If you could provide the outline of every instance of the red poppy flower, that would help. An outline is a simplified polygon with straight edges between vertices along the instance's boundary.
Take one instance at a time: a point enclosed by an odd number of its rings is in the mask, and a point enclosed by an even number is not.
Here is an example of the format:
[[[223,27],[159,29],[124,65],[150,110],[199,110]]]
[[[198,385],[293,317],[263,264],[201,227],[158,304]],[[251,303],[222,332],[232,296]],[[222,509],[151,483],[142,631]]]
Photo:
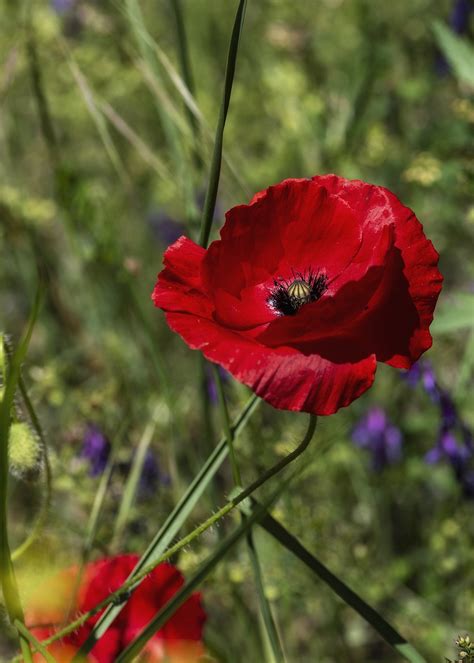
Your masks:
[[[91,609],[119,587],[127,578],[138,560],[137,555],[122,555],[90,563],[86,566],[74,606],[72,604],[77,568],[73,567],[61,572],[39,587],[33,596],[26,612],[26,622],[36,637],[41,640],[49,637],[64,625],[68,612],[73,616]],[[118,655],[138,634],[185,582],[181,574],[172,564],[164,563],[157,566],[143,581],[107,631],[94,647],[86,660],[95,663],[113,663]],[[141,659],[150,663],[158,663],[165,660],[174,663],[196,663],[205,652],[201,641],[203,626],[206,618],[199,594],[193,594],[175,613],[165,625],[149,642]],[[62,663],[68,663],[88,636],[101,613],[97,613],[77,630],[50,646],[49,651]],[[43,659],[39,654],[38,661]]]
[[[168,324],[191,348],[201,350],[208,359],[221,365],[276,408],[327,415],[352,402],[373,384],[377,360],[399,368],[409,368],[432,343],[429,327],[443,278],[437,269],[438,255],[413,212],[385,188],[330,175],[312,179],[288,179],[255,195],[249,205],[240,205],[227,212],[220,240],[213,242],[207,251],[183,236],[167,250],[164,259],[165,269],[160,273],[153,294],[154,304],[165,311]]]

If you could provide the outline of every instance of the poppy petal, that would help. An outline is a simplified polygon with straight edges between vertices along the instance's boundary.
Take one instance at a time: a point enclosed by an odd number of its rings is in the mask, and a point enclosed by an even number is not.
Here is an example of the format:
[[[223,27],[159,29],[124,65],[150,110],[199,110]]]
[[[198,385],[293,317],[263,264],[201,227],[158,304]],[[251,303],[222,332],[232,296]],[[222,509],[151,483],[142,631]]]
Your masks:
[[[183,235],[165,251],[164,258],[165,267],[160,274],[152,295],[155,306],[168,310],[183,311],[202,315],[207,313],[211,315],[213,308],[212,303],[204,291],[201,276],[202,261],[205,255],[205,250]]]
[[[158,565],[140,584],[106,632],[93,647],[87,658],[91,663],[113,663],[118,656],[184,583],[184,578],[176,567],[168,563]],[[194,642],[196,646],[186,649],[189,653],[194,652],[197,656],[182,660],[196,661],[204,650],[201,643],[202,631],[206,617],[199,594],[192,594],[161,630],[153,636],[146,647],[147,661],[158,663],[163,660],[169,638],[172,652],[176,643]],[[84,571],[73,612],[80,614],[92,609],[112,592],[118,589],[130,574],[139,559],[137,555],[120,555],[88,563]],[[60,600],[46,606],[44,614],[41,613],[41,604],[34,600],[26,612],[26,619],[34,635],[41,638],[52,635],[63,623],[71,607],[71,598],[74,591],[77,569],[72,568],[61,572],[38,588],[38,597],[56,593],[59,587]],[[61,654],[59,660],[69,663],[74,653],[85,641],[100,616],[101,611],[88,619],[81,627],[64,637],[61,643],[52,645],[49,651]],[[36,624],[48,624],[48,627],[37,627]],[[69,597],[67,603],[62,599]]]
[[[238,380],[245,384],[276,408],[328,415],[349,404],[367,390],[373,383],[376,367],[376,362],[374,354],[357,362],[334,363],[317,355],[305,355],[292,348],[267,348],[236,332],[228,330],[209,320],[179,313],[170,312],[166,314],[168,325],[180,335],[192,349],[199,349],[210,360],[223,366]]]
[[[378,308],[379,319],[371,318],[378,329],[377,337],[379,348],[375,350],[378,359],[398,368],[408,368],[433,344],[429,330],[437,300],[442,287],[443,278],[438,268],[439,255],[425,235],[421,224],[412,210],[402,204],[398,198],[386,188],[355,180],[346,180],[334,174],[312,178],[333,194],[342,198],[362,221],[365,237],[369,228],[376,232],[384,225],[391,225],[394,229],[394,246],[399,253],[392,254],[391,269],[384,282],[386,306]],[[408,337],[405,348],[401,350],[394,348],[393,343],[395,335]],[[406,324],[407,320],[411,320],[411,326]]]

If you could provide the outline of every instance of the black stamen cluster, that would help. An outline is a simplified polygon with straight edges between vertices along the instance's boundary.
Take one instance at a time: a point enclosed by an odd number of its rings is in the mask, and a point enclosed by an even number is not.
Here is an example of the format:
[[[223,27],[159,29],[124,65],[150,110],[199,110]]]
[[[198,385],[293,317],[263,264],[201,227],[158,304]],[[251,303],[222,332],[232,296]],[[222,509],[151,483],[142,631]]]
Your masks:
[[[267,301],[271,307],[275,309],[284,315],[295,315],[299,309],[303,304],[308,302],[308,300],[303,300],[297,297],[290,295],[289,288],[295,280],[300,280],[307,284],[310,291],[309,302],[313,302],[319,299],[327,289],[327,277],[323,274],[315,274],[310,270],[307,274],[297,273],[293,273],[293,278],[291,281],[282,279],[274,280],[274,287],[271,291]]]

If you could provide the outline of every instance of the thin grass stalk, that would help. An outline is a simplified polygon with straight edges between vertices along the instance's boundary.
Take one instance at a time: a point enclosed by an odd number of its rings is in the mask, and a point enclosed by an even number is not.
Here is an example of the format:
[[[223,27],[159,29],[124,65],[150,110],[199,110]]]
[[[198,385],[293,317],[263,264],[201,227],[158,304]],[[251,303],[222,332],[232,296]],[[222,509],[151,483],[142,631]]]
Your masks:
[[[212,417],[212,408],[208,385],[208,371],[210,365],[202,354],[199,354],[198,360],[199,362],[199,379],[201,402],[203,422],[204,422],[204,433],[208,448],[214,448],[214,429]]]
[[[8,494],[9,462],[8,449],[11,420],[11,411],[20,375],[21,365],[25,358],[40,306],[42,291],[39,287],[37,292],[26,330],[23,335],[15,352],[5,366],[5,387],[3,397],[0,403],[0,577],[7,613],[12,625],[17,621],[24,623],[24,616],[15,573],[11,557],[8,532]],[[28,641],[20,632],[19,637],[20,646],[25,663],[32,663],[31,651]]]
[[[149,34],[141,32],[140,38],[152,48],[157,59],[174,87],[182,98],[186,106],[196,119],[204,133],[205,138],[214,144],[214,136],[197,104],[196,100],[164,51]],[[152,93],[170,110],[172,105],[171,101],[165,93],[164,86],[159,84],[153,71],[145,60],[138,60],[137,66],[144,75],[145,82]],[[222,154],[224,164],[245,196],[249,197],[251,193],[241,178],[237,168],[224,150]],[[182,121],[175,108],[170,118],[180,130],[188,135],[187,126]],[[140,29],[140,25],[130,16],[122,6],[115,3],[118,10]]]
[[[57,663],[56,659],[35,637],[26,627],[24,623],[18,620],[14,621],[14,625],[19,634],[27,640],[32,648],[41,654],[47,663]]]
[[[194,97],[195,92],[194,81],[191,62],[189,56],[189,49],[182,9],[181,0],[171,0],[171,7],[175,18],[177,38],[181,70],[185,85],[191,96]],[[211,403],[208,385],[208,363],[204,356],[199,354],[199,376],[201,403],[205,437],[209,444],[214,446],[214,433],[211,409]],[[200,135],[200,122],[189,106],[185,102],[185,108],[189,125],[193,138],[192,155],[198,177],[201,176],[204,165],[204,161],[199,149]],[[193,217],[188,222],[188,228],[192,226]]]
[[[114,462],[109,460],[101,478],[98,489],[96,493],[86,531],[85,541],[82,547],[80,562],[74,580],[74,585],[68,608],[66,612],[66,617],[63,622],[63,626],[66,626],[74,612],[86,566],[92,549],[99,520],[99,516],[105,499],[107,489],[113,472]]]
[[[128,180],[128,176],[125,171],[119,155],[114,145],[101,112],[134,145],[141,155],[157,172],[161,177],[165,177],[167,173],[166,165],[153,154],[135,133],[115,112],[106,102],[96,102],[92,91],[81,71],[72,57],[64,40],[59,40],[58,44],[68,63],[86,103],[87,107],[103,141],[106,150],[112,163],[122,180]],[[58,185],[61,167],[61,161],[55,127],[43,81],[41,66],[37,52],[32,14],[30,12],[27,19],[28,48],[30,67],[30,73],[33,83],[32,87],[43,137],[48,149],[52,168]],[[157,350],[154,341],[154,333],[142,311],[141,305],[137,300],[135,290],[127,283],[127,289],[132,296],[131,300],[149,338],[152,359],[165,392],[168,404],[172,410],[172,400],[169,393],[170,389],[169,382],[163,366],[163,361]],[[56,187],[56,199],[61,208],[70,216],[71,212]]]
[[[52,168],[56,181],[56,198],[61,208],[70,216],[71,212],[58,190],[61,167],[61,157],[52,115],[43,82],[41,66],[37,51],[34,30],[32,11],[29,8],[26,22],[27,28],[27,48],[29,56],[30,72],[33,83],[32,87],[43,137],[48,149]],[[59,47],[68,63],[86,103],[88,109],[96,125],[110,159],[122,180],[129,180],[109,132],[105,122],[94,100],[94,96],[85,78],[72,57],[65,41],[59,40]],[[166,166],[150,151],[133,131],[113,110],[110,106],[104,103],[101,110],[111,122],[113,117],[117,129],[125,135],[129,141],[133,143],[144,159],[148,161],[163,178],[167,174]],[[165,391],[168,403],[172,410],[172,400],[169,394],[169,383],[163,365],[162,357],[158,354],[154,340],[154,333],[145,317],[137,300],[135,290],[127,285],[133,295],[132,302],[150,339],[150,348],[152,359]]]
[[[158,59],[166,72],[172,83],[182,97],[185,104],[197,119],[203,131],[204,137],[211,142],[212,146],[214,143],[214,135],[199,108],[195,99],[188,89],[164,51],[155,41],[153,45]],[[224,164],[243,193],[247,198],[252,194],[241,177],[238,169],[224,149],[222,155]]]
[[[203,131],[206,139],[210,140],[213,146],[214,136],[197,104],[196,100],[164,51],[149,34],[141,31],[140,38],[146,42],[153,49],[157,59],[173,85],[183,100],[186,106],[195,117]],[[157,83],[157,78],[147,62],[143,61],[136,64],[144,75],[145,81],[152,93],[165,101],[163,85]],[[223,161],[232,176],[244,195],[249,198],[251,193],[241,178],[237,167],[223,150]],[[128,14],[122,6],[115,3],[118,11],[123,13],[131,23],[135,23],[135,29],[141,30],[140,24]],[[183,132],[184,126],[174,109],[174,114],[169,116]],[[170,106],[169,97],[166,101],[166,105]]]
[[[239,487],[242,485],[242,481],[239,467],[238,465],[234,448],[234,437],[232,432],[229,414],[223,388],[223,382],[216,365],[212,364],[211,366],[217,390],[219,406],[225,437],[227,441],[231,465],[234,484],[235,487]]]
[[[158,421],[158,417],[160,412],[160,405],[157,405],[142,435],[133,458],[132,465],[125,486],[114,528],[111,547],[113,552],[119,550],[119,544],[131,512],[138,489],[147,453],[153,438]]]
[[[47,150],[53,172],[55,173],[59,165],[58,143],[56,134],[43,81],[42,70],[40,65],[33,22],[33,9],[29,2],[25,6],[27,15],[26,18],[26,47],[27,59],[32,86],[33,95],[37,107],[40,124],[40,128]]]
[[[92,91],[86,79],[79,68],[76,62],[64,43],[63,48],[64,54],[67,64],[80,91],[86,106],[95,125],[104,147],[107,154],[123,186],[130,189],[130,180],[127,172],[118,151],[115,146],[102,113],[98,107]]]
[[[201,224],[200,245],[206,248],[208,244],[213,220],[221,169],[223,145],[223,135],[230,101],[240,37],[244,20],[246,5],[246,0],[240,0],[235,19],[231,37],[226,67],[223,98],[220,109],[211,164],[208,187],[205,200]]]
[[[171,173],[164,162],[151,150],[145,142],[114,108],[107,102],[96,97],[97,107],[114,127],[136,150],[144,162],[148,164],[155,172],[159,177],[167,181],[172,179]]]
[[[274,663],[285,663],[285,658],[281,643],[273,616],[271,611],[271,607],[265,593],[264,583],[259,556],[255,544],[253,533],[253,529],[250,529],[246,536],[247,547],[252,568],[254,580],[256,588],[260,611],[265,631],[273,657]],[[243,515],[244,519],[247,516]]]
[[[189,55],[189,49],[181,0],[171,0],[171,6],[175,18],[177,37],[179,57],[182,75],[187,88],[193,97],[195,92],[194,80],[191,62]],[[193,133],[193,159],[198,173],[202,170],[204,163],[199,147],[199,123],[196,117],[189,107],[186,105],[186,112],[188,117],[188,121]]]
[[[187,175],[185,166],[184,149],[179,134],[176,129],[175,125],[170,116],[163,107],[161,103],[156,103],[155,105],[160,122],[170,150],[173,162],[173,171],[178,174],[178,177],[185,200],[190,200],[192,196],[191,183]],[[150,40],[146,38],[148,33],[142,11],[138,0],[125,0],[124,7],[127,18],[131,26],[133,35],[140,53],[157,79],[160,77],[155,55],[153,49],[150,45]]]

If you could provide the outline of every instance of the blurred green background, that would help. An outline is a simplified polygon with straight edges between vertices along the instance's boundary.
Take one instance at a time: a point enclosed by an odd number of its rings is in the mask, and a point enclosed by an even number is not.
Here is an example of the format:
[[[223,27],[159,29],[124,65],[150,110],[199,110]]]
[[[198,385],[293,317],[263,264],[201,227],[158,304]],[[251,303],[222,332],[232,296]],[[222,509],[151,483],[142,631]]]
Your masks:
[[[56,568],[78,561],[99,481],[80,452],[88,425],[93,424],[113,445],[116,463],[93,542],[92,557],[119,550],[142,552],[220,437],[221,423],[213,403],[206,427],[199,396],[202,385],[198,357],[170,332],[149,298],[167,243],[183,231],[196,240],[222,89],[226,56],[236,4],[227,0],[182,0],[186,44],[179,35],[174,2],[65,0],[27,4],[0,1],[0,329],[16,343],[27,319],[40,271],[49,285],[23,374],[49,443],[53,473],[53,500],[42,536],[16,563],[24,597],[35,574],[52,565]],[[415,211],[440,254],[445,283],[433,329],[435,347],[428,353],[440,384],[451,396],[466,427],[473,428],[472,394],[474,357],[474,202],[474,86],[473,13],[460,26],[453,21],[457,3],[449,0],[404,0],[374,3],[367,0],[249,0],[225,137],[225,155],[214,230],[218,231],[228,207],[248,201],[253,193],[286,177],[303,177],[330,172],[387,186]],[[348,409],[323,420],[305,457],[306,471],[280,499],[274,513],[327,565],[391,621],[432,662],[454,655],[453,640],[458,633],[474,630],[473,506],[448,463],[426,464],[425,453],[437,443],[440,412],[421,386],[412,389],[396,370],[380,365],[374,387]],[[271,540],[257,532],[265,583],[289,662],[395,662],[400,660],[358,616]],[[202,587],[208,618],[205,640],[216,661],[264,661],[253,580],[245,546],[239,546]],[[306,416],[279,412],[262,403],[236,446],[247,484],[303,436]],[[351,428],[374,405],[382,407],[403,435],[401,459],[375,473],[369,454],[351,441]],[[44,489],[41,468],[26,459],[13,475],[11,532],[14,545],[20,544],[32,526]],[[131,461],[148,440],[155,469],[151,486],[140,488],[117,522]],[[175,560],[184,572],[191,571],[233,524],[230,518]],[[227,467],[195,511],[195,525],[221,504],[233,484]],[[225,389],[234,414],[249,396],[245,387],[229,381]],[[12,647],[4,627],[0,651],[7,661]],[[24,408],[18,404],[18,419],[29,422]],[[183,76],[196,99],[185,91]]]

